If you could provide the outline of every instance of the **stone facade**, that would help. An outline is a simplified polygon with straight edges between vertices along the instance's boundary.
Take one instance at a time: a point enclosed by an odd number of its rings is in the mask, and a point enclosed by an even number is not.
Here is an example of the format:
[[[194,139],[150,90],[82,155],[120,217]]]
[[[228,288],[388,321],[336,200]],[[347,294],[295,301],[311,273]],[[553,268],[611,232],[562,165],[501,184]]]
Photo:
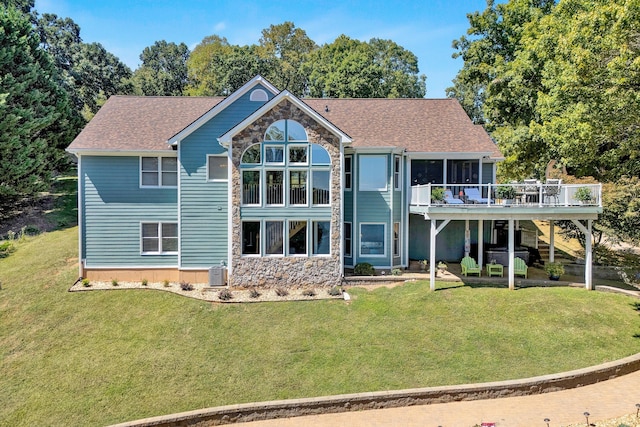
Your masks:
[[[232,213],[232,253],[231,260],[232,272],[229,278],[229,284],[234,287],[264,287],[268,288],[283,287],[332,286],[340,283],[342,276],[340,257],[342,190],[340,184],[341,171],[340,146],[340,139],[322,126],[286,98],[235,136],[232,143]],[[330,256],[303,256],[253,257],[242,256],[241,195],[241,182],[240,159],[246,148],[253,144],[262,142],[267,128],[275,122],[284,119],[295,120],[305,128],[309,142],[317,144],[326,149],[331,159],[330,175],[331,221]],[[285,217],[286,208],[282,208]]]

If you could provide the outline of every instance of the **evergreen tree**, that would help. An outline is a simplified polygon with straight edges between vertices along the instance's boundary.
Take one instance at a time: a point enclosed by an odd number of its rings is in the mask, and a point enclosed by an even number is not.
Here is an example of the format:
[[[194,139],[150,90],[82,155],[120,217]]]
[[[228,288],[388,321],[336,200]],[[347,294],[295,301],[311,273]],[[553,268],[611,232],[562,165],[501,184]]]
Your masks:
[[[27,15],[14,8],[0,5],[0,215],[15,198],[31,195],[48,187],[48,180],[52,172],[64,164],[64,148],[71,140],[80,124],[78,116],[74,114],[66,94],[58,84],[57,71],[50,57],[41,47],[39,38]]]

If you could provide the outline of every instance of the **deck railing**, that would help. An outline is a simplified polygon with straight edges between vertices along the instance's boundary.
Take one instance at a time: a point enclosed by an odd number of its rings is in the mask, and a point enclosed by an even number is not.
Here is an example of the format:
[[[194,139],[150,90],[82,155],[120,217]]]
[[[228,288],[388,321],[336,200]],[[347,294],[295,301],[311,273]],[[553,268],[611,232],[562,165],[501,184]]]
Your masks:
[[[602,207],[602,184],[555,184],[535,182],[526,183],[492,184],[434,184],[416,185],[411,187],[411,206],[437,206],[456,207],[485,206],[490,207],[513,206],[529,207],[534,206],[546,207],[592,206]],[[443,200],[432,200],[432,193],[434,188],[443,188],[449,196],[459,201],[452,201],[447,197]],[[476,189],[481,199],[473,200],[469,195],[471,189]]]

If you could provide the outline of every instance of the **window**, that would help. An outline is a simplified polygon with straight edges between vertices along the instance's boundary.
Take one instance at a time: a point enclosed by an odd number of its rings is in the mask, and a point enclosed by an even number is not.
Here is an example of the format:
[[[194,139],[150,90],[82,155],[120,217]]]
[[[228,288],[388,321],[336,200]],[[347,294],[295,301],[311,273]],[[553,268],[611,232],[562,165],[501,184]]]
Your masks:
[[[312,201],[313,205],[330,205],[330,192],[329,188],[330,176],[330,172],[322,170],[312,170]]]
[[[289,203],[292,205],[307,205],[307,170],[290,170],[289,191]]]
[[[351,190],[352,188],[352,158],[351,156],[347,156],[344,160],[344,185],[346,190]]]
[[[307,221],[289,221],[289,255],[307,255]]]
[[[242,255],[260,255],[260,221],[246,221],[242,223]]]
[[[228,164],[227,157],[219,156],[208,156],[207,159],[208,163],[207,168],[208,173],[206,178],[210,181],[228,181]]]
[[[344,256],[347,257],[352,257],[352,223],[348,222],[345,222],[344,225]]]
[[[178,252],[178,230],[177,223],[141,223],[141,236],[142,254],[172,254]]]
[[[305,146],[297,146],[289,146],[289,164],[305,165],[308,164],[308,155],[307,157],[308,146],[304,145]]]
[[[393,226],[393,256],[395,257],[399,257],[400,255],[400,224],[399,222],[395,222]]]
[[[360,256],[386,256],[385,243],[385,224],[360,224]]]
[[[246,170],[242,172],[242,203],[245,205],[260,205],[260,170]]]
[[[284,255],[284,221],[265,221],[265,255]]]
[[[313,255],[330,255],[330,221],[313,221]]]
[[[268,97],[267,92],[262,89],[256,89],[251,92],[250,97],[250,101],[260,101],[264,102],[268,101]]]
[[[293,120],[286,120],[287,140],[290,141],[307,141],[308,139],[306,131],[302,125],[297,122]]]
[[[265,145],[265,163],[274,164],[284,164],[284,146],[280,145],[281,146],[275,145]]]
[[[173,187],[177,186],[177,157],[141,157],[141,187],[158,187],[162,186]]]
[[[241,161],[242,164],[261,164],[261,144],[253,144],[246,149],[242,156]]]
[[[330,156],[328,152],[325,148],[321,146],[316,144],[312,144],[311,148],[312,152],[312,165],[330,165],[331,161]]]
[[[401,160],[400,156],[394,156],[394,190],[400,190],[401,188]]]
[[[284,172],[281,170],[269,170],[265,172],[266,180],[265,188],[266,194],[266,204],[271,205],[283,205],[284,203],[283,191],[284,183]]]
[[[285,120],[279,120],[272,124],[267,130],[265,134],[265,141],[285,141],[285,131],[286,133],[285,124]]]
[[[387,191],[387,157],[378,155],[361,155],[359,158],[359,180],[359,191]]]

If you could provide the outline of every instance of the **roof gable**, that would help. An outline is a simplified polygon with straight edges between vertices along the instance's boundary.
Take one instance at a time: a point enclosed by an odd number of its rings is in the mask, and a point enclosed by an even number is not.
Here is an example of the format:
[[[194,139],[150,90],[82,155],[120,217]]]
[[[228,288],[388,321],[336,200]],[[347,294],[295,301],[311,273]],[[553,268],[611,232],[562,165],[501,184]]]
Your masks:
[[[196,120],[188,126],[169,138],[168,141],[172,145],[177,143],[188,136],[214,117],[220,112],[238,100],[247,93],[257,86],[269,90],[273,95],[277,95],[279,92],[274,86],[261,76],[257,75],[243,86]]]
[[[279,94],[241,122],[217,139],[224,146],[228,146],[231,142],[233,137],[262,116],[274,107],[283,101],[287,100],[312,118],[321,125],[339,138],[341,143],[348,144],[352,142],[351,137],[337,127],[331,122],[321,115],[318,112],[286,90]]]

